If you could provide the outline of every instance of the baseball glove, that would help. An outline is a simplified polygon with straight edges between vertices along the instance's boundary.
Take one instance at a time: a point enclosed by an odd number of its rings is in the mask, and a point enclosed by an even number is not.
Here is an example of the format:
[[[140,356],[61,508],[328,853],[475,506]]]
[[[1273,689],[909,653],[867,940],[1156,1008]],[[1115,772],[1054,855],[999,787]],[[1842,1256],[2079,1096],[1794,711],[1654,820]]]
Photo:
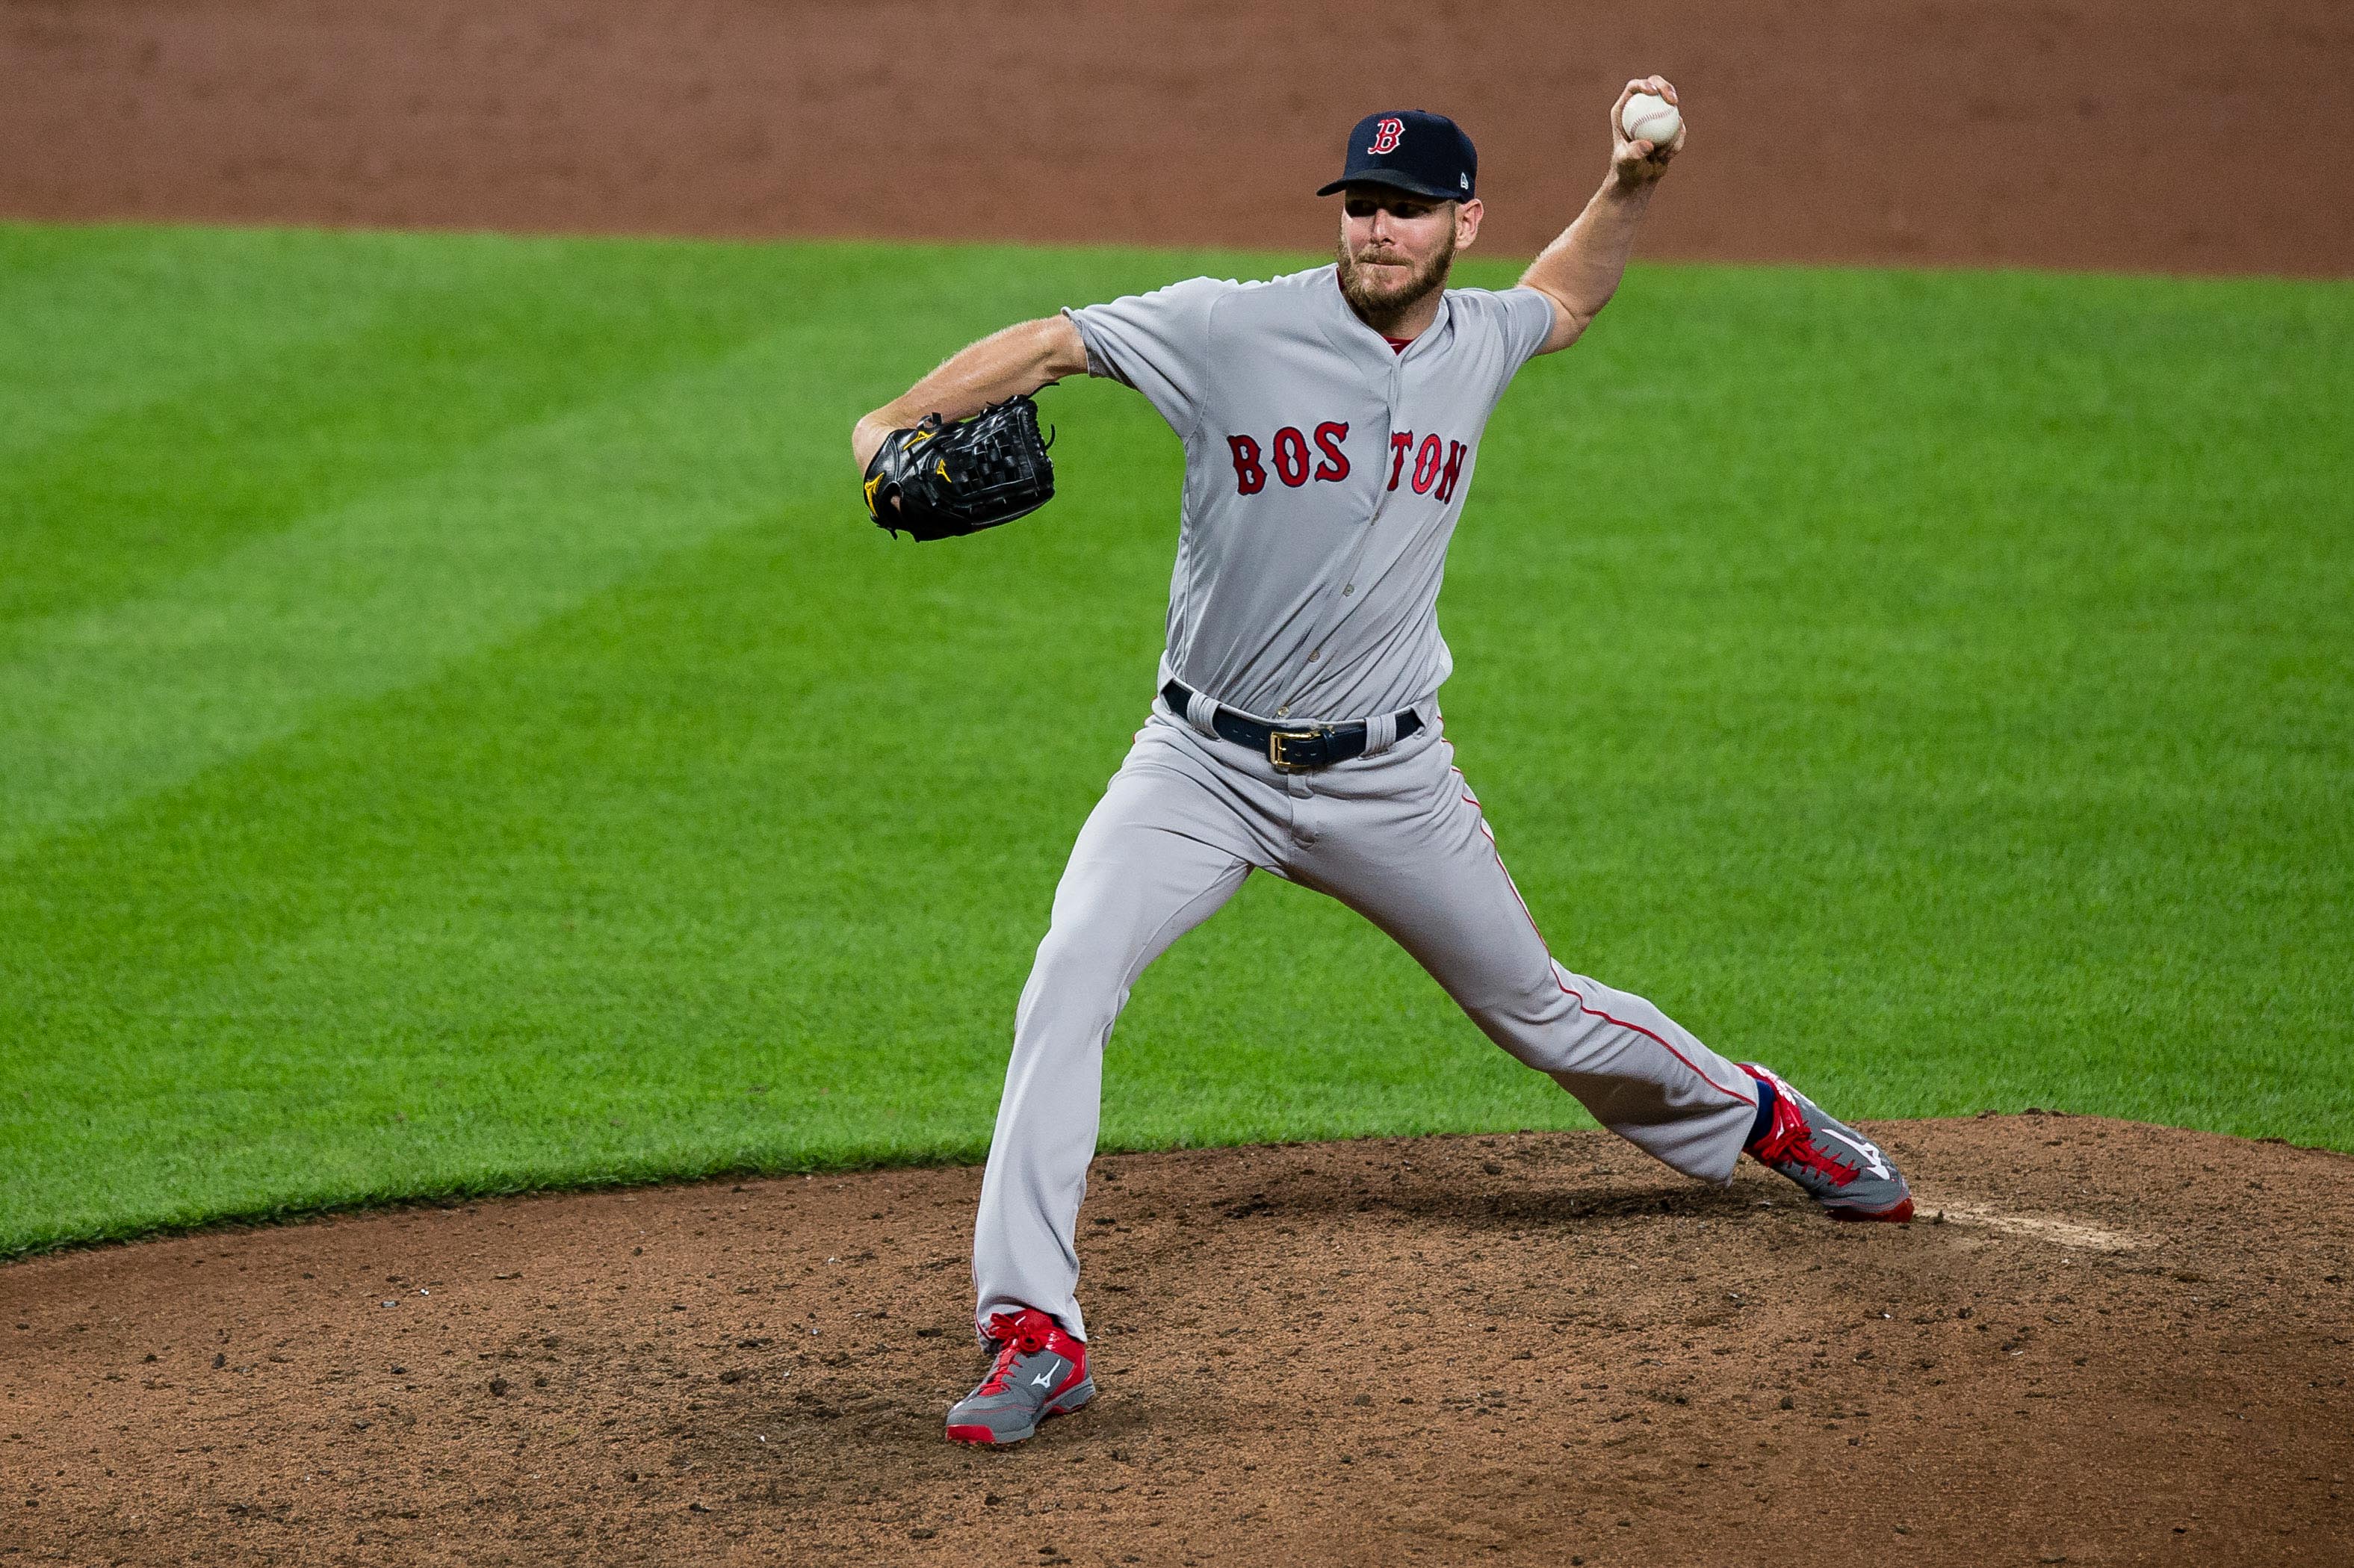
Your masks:
[[[960,422],[945,423],[938,413],[928,414],[916,428],[892,431],[865,470],[864,494],[872,520],[896,536],[903,530],[920,541],[964,535],[1023,516],[1045,503],[1054,494],[1048,440],[1041,438],[1034,401],[1019,395]]]

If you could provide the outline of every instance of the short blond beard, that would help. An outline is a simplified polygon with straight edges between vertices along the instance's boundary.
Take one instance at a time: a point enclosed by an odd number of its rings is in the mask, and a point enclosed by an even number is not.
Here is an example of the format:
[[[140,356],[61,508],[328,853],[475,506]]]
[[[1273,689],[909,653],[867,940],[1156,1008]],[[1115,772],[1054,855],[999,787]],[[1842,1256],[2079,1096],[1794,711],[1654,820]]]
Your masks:
[[[1377,331],[1384,331],[1400,321],[1431,293],[1445,286],[1456,249],[1453,201],[1447,204],[1449,220],[1444,243],[1438,251],[1417,268],[1395,295],[1375,298],[1365,287],[1345,237],[1345,228],[1336,246],[1337,274],[1341,289],[1349,303]]]

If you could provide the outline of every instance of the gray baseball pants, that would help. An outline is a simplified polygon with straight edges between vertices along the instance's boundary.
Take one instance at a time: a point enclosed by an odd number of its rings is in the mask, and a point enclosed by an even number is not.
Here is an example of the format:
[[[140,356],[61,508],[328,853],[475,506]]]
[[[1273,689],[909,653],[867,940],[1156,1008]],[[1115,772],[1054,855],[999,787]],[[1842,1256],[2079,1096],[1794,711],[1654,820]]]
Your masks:
[[[1553,960],[1499,855],[1480,809],[1437,723],[1388,749],[1310,774],[1278,774],[1265,757],[1204,732],[1159,704],[1080,833],[1054,899],[1051,922],[1019,1002],[1013,1051],[980,1199],[973,1267],[979,1325],[993,1313],[1037,1307],[1084,1339],[1075,1231],[1098,1133],[1103,1050],[1137,977],[1172,943],[1223,906],[1255,866],[1341,899],[1411,953],[1489,1036],[1520,1061],[1552,1076],[1605,1126],[1677,1171],[1719,1185],[1728,1182],[1755,1114],[1752,1081],[1647,1001],[1570,972]]]

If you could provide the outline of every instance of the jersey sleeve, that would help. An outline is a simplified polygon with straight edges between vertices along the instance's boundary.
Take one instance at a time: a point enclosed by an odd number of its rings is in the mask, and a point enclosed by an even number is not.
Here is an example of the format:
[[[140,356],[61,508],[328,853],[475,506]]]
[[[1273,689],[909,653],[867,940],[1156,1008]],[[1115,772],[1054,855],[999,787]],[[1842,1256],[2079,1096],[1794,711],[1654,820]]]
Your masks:
[[[1140,392],[1182,437],[1197,425],[1214,366],[1209,323],[1214,305],[1234,284],[1198,277],[1149,292],[1062,312],[1077,328],[1087,347],[1088,374],[1119,381]]]
[[[1551,299],[1535,289],[1516,286],[1495,295],[1501,308],[1508,361],[1515,371],[1539,352],[1555,325],[1555,306]]]
[[[1458,331],[1469,334],[1472,341],[1471,360],[1488,385],[1490,399],[1500,398],[1519,370],[1542,348],[1554,323],[1552,300],[1533,289],[1516,287],[1502,291],[1468,290],[1449,291],[1456,304]]]

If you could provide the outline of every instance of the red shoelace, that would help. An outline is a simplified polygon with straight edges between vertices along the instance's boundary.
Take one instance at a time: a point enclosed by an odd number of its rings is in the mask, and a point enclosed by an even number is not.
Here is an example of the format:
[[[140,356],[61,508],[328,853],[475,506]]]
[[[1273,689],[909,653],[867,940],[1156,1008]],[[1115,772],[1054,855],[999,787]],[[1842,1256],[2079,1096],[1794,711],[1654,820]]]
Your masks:
[[[1860,1175],[1861,1165],[1841,1162],[1816,1144],[1797,1105],[1795,1092],[1777,1088],[1771,1127],[1766,1135],[1751,1146],[1751,1151],[1760,1160],[1774,1164],[1792,1163],[1817,1174],[1835,1186],[1845,1187]]]
[[[1037,1353],[1046,1347],[1045,1332],[1030,1320],[1044,1316],[1032,1310],[1019,1315],[995,1313],[988,1319],[987,1335],[1001,1346],[990,1376],[975,1392],[979,1393],[1003,1393],[1017,1357]]]

